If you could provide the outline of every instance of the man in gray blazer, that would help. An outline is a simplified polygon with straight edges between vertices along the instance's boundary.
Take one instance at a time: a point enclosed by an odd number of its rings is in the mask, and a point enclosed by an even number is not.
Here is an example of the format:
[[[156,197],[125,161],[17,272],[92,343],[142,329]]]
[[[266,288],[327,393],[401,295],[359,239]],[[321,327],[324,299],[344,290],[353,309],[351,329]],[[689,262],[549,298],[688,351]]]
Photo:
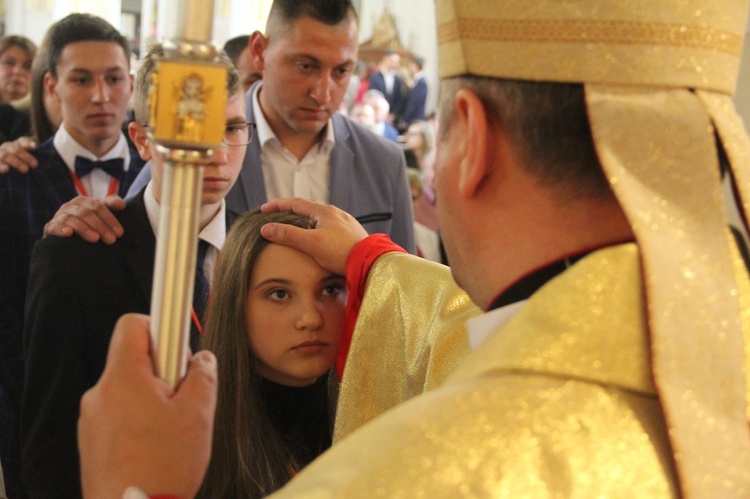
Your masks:
[[[336,205],[356,217],[370,233],[387,233],[397,243],[411,252],[415,251],[412,209],[404,156],[399,148],[337,113],[347,88],[357,59],[358,47],[358,21],[356,12],[350,0],[322,2],[318,0],[274,0],[264,34],[256,31],[251,37],[249,47],[255,65],[263,74],[263,79],[255,84],[248,93],[248,120],[258,124],[258,142],[248,150],[242,172],[235,188],[227,197],[228,206],[252,208],[272,199],[291,196],[309,198]]]
[[[414,254],[413,224],[408,184],[404,184],[405,176],[405,161],[402,151],[394,144],[340,114],[334,114],[331,119],[335,143],[330,153],[329,194],[327,202],[347,211],[357,219],[369,233],[386,233],[399,245]],[[259,205],[278,196],[269,196],[265,165],[261,168],[263,153],[262,140],[268,141],[274,138],[264,137],[259,126],[257,139],[248,148],[238,182],[226,198],[228,206],[234,211],[241,212]],[[258,114],[255,99],[261,83],[256,83],[247,95],[248,121],[257,123],[262,119]],[[314,193],[305,197],[316,198]]]
[[[414,253],[413,214],[404,156],[398,147],[337,113],[357,59],[357,16],[350,0],[323,2],[312,0],[275,0],[271,8],[265,34],[256,31],[251,37],[249,47],[255,65],[263,74],[262,80],[253,85],[247,95],[248,120],[257,124],[257,140],[248,149],[238,182],[226,198],[228,208],[239,213],[257,207],[265,201],[282,197],[302,197],[332,204],[350,213],[371,233],[385,233],[409,252]],[[83,214],[60,211],[49,227],[51,235],[58,235],[55,222],[76,217],[95,219],[88,227],[102,234],[96,227],[112,230],[110,223],[97,218],[100,211],[91,210]],[[143,171],[128,195],[145,184],[151,173]]]

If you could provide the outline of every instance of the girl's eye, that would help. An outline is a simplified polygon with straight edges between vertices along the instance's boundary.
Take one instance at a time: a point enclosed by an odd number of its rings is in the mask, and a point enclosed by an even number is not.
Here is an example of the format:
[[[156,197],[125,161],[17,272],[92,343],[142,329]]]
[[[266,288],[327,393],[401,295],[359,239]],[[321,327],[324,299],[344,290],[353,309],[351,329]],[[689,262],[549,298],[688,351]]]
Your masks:
[[[333,296],[338,296],[342,291],[343,293],[343,286],[339,284],[333,284],[328,286],[327,286],[323,289],[323,293],[324,295]]]
[[[285,290],[281,289],[276,289],[278,290],[274,290],[269,293],[269,297],[275,300],[283,300],[287,298],[289,293]]]

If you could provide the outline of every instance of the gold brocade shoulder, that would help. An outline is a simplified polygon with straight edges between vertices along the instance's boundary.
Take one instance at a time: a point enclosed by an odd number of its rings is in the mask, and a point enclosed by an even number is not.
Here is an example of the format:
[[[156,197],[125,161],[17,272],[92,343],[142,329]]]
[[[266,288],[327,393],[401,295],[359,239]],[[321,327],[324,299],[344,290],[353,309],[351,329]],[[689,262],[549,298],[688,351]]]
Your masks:
[[[651,376],[649,348],[638,251],[636,244],[625,244],[597,251],[587,256],[558,277],[550,281],[531,297],[524,306],[504,327],[501,334],[495,334],[488,338],[486,347],[475,352],[470,363],[465,363],[454,377],[459,378],[481,375],[482,371],[500,369],[518,371],[530,371],[556,376],[576,378],[605,385],[611,385],[650,395],[656,393]]]
[[[448,267],[405,254],[391,253],[379,258],[370,271],[363,300],[346,363],[337,412],[334,441],[339,440],[386,410],[443,383],[445,379],[463,360],[470,351],[465,325],[467,320],[481,312],[453,280]]]

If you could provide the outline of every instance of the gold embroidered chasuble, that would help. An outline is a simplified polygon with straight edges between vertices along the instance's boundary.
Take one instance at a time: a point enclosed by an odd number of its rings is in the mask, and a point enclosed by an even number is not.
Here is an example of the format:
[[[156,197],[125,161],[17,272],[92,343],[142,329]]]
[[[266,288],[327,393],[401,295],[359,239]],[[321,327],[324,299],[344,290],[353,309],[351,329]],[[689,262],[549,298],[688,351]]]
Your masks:
[[[377,261],[368,280],[368,286],[344,378],[337,422],[337,443],[281,492],[309,497],[676,497],[677,491],[673,457],[661,408],[652,380],[642,278],[638,250],[634,243],[605,248],[590,254],[536,292],[516,315],[467,356],[462,349],[445,363],[419,342],[446,346],[466,333],[458,327],[441,339],[435,332],[453,315],[473,316],[477,310],[446,277],[422,272],[426,263],[405,255],[386,255]],[[398,356],[392,372],[381,378],[381,366],[373,367],[367,353],[382,351],[376,362],[388,362],[394,337],[399,348],[409,347]],[[412,281],[416,289],[439,288],[412,298],[391,296],[392,292],[411,292],[409,284],[400,289],[394,280]],[[428,390],[353,432],[372,418],[418,392],[420,382]],[[409,364],[419,358],[427,364],[399,378],[399,363]],[[364,400],[374,400],[361,418],[356,404]],[[399,337],[406,331],[419,336],[415,341]],[[447,285],[449,298],[442,301],[441,287]],[[391,327],[401,328],[399,334],[385,333]],[[445,314],[432,319],[426,312]],[[461,365],[448,376],[455,362]],[[380,400],[386,407],[375,407]]]
[[[447,267],[420,259],[414,264],[408,255],[391,253],[379,258],[369,271],[364,297],[352,338],[340,391],[334,435],[334,443],[383,412],[427,390],[441,385],[470,352],[465,324],[467,319],[482,313],[453,279]]]

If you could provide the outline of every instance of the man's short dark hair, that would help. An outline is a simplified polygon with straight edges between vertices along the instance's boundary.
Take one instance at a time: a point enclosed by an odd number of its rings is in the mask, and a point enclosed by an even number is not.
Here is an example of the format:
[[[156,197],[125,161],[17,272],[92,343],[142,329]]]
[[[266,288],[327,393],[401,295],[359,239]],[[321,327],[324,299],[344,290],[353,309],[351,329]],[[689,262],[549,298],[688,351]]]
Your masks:
[[[274,27],[279,28],[292,23],[303,17],[310,17],[317,21],[330,26],[337,25],[351,15],[357,20],[357,14],[351,0],[275,0],[271,7],[268,20],[266,35],[270,34]]]
[[[236,67],[237,65],[238,59],[243,50],[248,47],[250,36],[248,35],[240,35],[226,41],[223,47],[224,52],[226,53],[231,60]]]
[[[127,39],[116,29],[102,18],[87,13],[74,13],[69,15],[52,25],[48,31],[49,43],[49,70],[53,77],[57,77],[57,67],[61,53],[67,44],[86,41],[97,41],[114,42],[122,47],[128,67],[130,63],[131,50]]]
[[[480,98],[488,111],[488,118],[505,130],[517,151],[520,161],[529,173],[533,173],[542,185],[559,187],[558,191],[573,196],[601,197],[612,195],[609,185],[604,175],[596,152],[586,109],[583,85],[574,83],[540,82],[487,78],[469,75],[442,79],[440,90],[440,139],[444,139],[450,129],[455,113],[453,98],[460,88],[468,88]]]

